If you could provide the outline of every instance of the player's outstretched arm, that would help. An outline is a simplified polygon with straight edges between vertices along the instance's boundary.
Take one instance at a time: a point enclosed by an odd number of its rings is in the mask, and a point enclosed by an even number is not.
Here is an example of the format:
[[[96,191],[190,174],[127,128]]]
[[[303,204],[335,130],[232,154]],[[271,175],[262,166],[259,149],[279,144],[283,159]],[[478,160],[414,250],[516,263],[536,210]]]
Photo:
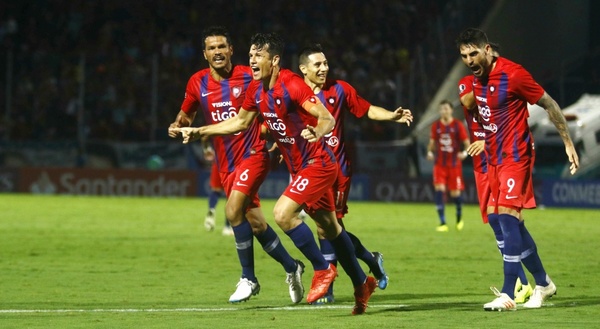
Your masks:
[[[309,113],[318,119],[316,127],[308,126],[301,132],[301,136],[310,142],[316,142],[325,135],[332,131],[335,125],[335,119],[327,109],[321,104],[316,105],[311,107],[308,111]]]
[[[579,160],[574,145],[570,136],[566,120],[559,106],[553,98],[546,93],[544,93],[542,97],[538,100],[537,104],[542,107],[547,111],[549,118],[553,123],[557,129],[565,146],[566,153],[570,163],[570,173],[573,175],[577,170],[579,166]]]
[[[408,109],[403,109],[401,106],[394,111],[389,111],[379,106],[371,105],[367,113],[369,118],[370,119],[378,121],[394,121],[400,123],[406,123],[409,127],[413,119],[412,112]]]
[[[213,136],[231,135],[245,130],[249,127],[258,114],[258,112],[253,112],[247,111],[241,108],[237,116],[234,116],[217,124],[210,125],[199,127],[193,127],[172,128],[173,131],[177,132],[181,132],[184,144],[197,140],[201,138],[204,139]]]
[[[195,112],[190,114],[187,113],[181,110],[180,110],[173,123],[171,123],[169,127],[168,132],[169,137],[173,138],[177,137],[178,133],[179,132],[172,131],[171,128],[190,127],[195,118],[196,113]]]

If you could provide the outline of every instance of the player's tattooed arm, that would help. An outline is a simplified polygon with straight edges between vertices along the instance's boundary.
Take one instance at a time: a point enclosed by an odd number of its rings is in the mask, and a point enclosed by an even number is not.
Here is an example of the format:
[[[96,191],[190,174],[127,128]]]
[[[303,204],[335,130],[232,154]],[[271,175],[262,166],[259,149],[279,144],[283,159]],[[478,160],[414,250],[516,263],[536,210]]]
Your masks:
[[[579,166],[579,161],[578,156],[569,133],[569,131],[566,120],[559,106],[554,99],[545,93],[538,101],[537,104],[542,107],[548,112],[549,118],[553,123],[557,129],[565,146],[565,150],[570,163],[570,173],[573,175],[577,170]]]
[[[566,120],[559,106],[555,100],[545,92],[537,103],[540,106],[544,108],[547,112],[551,121],[557,129],[565,145],[572,144],[572,142]]]

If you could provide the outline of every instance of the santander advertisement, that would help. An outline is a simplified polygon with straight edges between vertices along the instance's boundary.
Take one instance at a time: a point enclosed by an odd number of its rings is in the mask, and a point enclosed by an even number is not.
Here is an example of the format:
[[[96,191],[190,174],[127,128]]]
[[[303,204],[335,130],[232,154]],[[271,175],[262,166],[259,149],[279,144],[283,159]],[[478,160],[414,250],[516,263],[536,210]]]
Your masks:
[[[122,196],[176,197],[196,196],[196,172],[184,170],[171,171],[133,170],[122,169],[116,170],[94,169],[60,168],[21,168],[16,191],[20,192],[38,194],[62,194],[85,195]]]

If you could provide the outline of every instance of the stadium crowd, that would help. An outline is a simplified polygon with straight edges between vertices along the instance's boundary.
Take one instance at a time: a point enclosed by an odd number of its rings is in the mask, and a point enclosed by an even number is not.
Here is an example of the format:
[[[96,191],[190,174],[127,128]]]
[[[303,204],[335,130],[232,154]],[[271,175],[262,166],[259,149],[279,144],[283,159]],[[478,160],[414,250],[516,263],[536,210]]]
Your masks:
[[[246,64],[249,38],[256,31],[276,31],[285,36],[287,43],[283,66],[297,71],[296,52],[308,42],[319,42],[335,61],[331,76],[347,80],[369,101],[392,109],[400,105],[407,107],[408,73],[428,76],[429,89],[434,90],[445,72],[439,66],[439,36],[432,40],[433,31],[443,14],[449,44],[464,19],[476,19],[475,13],[468,17],[461,7],[466,5],[464,0],[342,1],[329,0],[310,3],[299,0],[269,2],[269,6],[261,6],[262,0],[236,2],[221,0],[207,2],[189,1],[69,1],[65,0],[49,1],[36,0],[23,2],[1,2],[0,7],[0,68],[3,87],[0,93],[3,105],[11,105],[0,121],[0,137],[10,140],[75,140],[80,127],[88,140],[149,141],[154,135],[158,139],[166,139],[165,127],[184,97],[181,93],[190,75],[207,64],[203,60],[200,34],[203,27],[215,24],[225,25],[232,31],[235,50],[234,62]],[[395,126],[366,120],[347,122],[348,140],[387,140],[396,138]],[[154,68],[157,75],[157,131],[151,133],[152,77]],[[410,70],[416,45],[422,45],[425,70]],[[82,95],[85,116],[78,119],[79,100]],[[425,102],[422,93],[417,93],[416,104]],[[455,52],[448,51],[449,60],[455,60]],[[9,65],[12,71],[11,80],[6,79]],[[413,109],[417,121],[419,110]],[[418,76],[409,81],[420,81]]]

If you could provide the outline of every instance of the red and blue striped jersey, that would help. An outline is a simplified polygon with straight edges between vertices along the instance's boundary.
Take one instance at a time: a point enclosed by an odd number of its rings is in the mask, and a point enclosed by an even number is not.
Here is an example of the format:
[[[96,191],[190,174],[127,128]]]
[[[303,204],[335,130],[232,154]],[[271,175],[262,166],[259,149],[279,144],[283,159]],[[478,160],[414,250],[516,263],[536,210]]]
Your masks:
[[[318,161],[324,163],[336,161],[331,150],[325,143],[324,137],[315,143],[309,142],[300,135],[307,125],[316,126],[318,120],[306,110],[321,102],[304,82],[300,76],[287,69],[282,68],[272,89],[264,90],[262,81],[255,81],[250,85],[244,102],[242,106],[247,111],[257,111],[261,114],[287,165],[290,173],[295,174],[301,169]]]
[[[529,115],[527,103],[534,104],[542,97],[545,91],[522,66],[502,57],[498,57],[495,64],[487,79],[475,79],[473,84],[475,99],[483,126],[486,132],[486,148],[489,164],[498,165],[509,162],[516,162],[533,156],[533,141],[527,121]]]
[[[463,106],[464,117],[467,123],[467,129],[469,133],[469,138],[471,143],[481,140],[485,140],[485,130],[474,114],[474,108],[471,112],[465,107]],[[471,93],[473,90],[474,75],[467,75],[460,80],[458,84],[459,88],[459,98],[461,98],[465,95]],[[474,171],[482,173],[487,173],[487,157],[484,151],[479,154],[479,155],[472,158]]]
[[[458,157],[458,155],[461,151],[461,146],[462,142],[468,139],[464,125],[458,120],[453,118],[451,122],[447,125],[438,120],[433,123],[431,127],[430,138],[434,140],[436,148],[435,157],[435,165],[445,167],[462,167],[462,162]]]
[[[186,113],[193,113],[200,107],[207,125],[215,124],[228,119],[237,115],[244,100],[248,87],[252,81],[252,72],[249,66],[234,65],[230,78],[219,81],[215,80],[210,74],[210,68],[203,69],[192,75],[187,84],[186,93],[181,109]],[[211,138],[216,157],[216,162],[220,172],[233,172],[238,163],[252,154],[262,152],[267,158],[266,142],[260,138],[260,124],[255,120],[247,130],[230,136],[218,136]]]
[[[320,100],[334,117],[336,123],[334,129],[330,133],[325,136],[326,142],[332,149],[343,175],[347,177],[351,176],[352,170],[345,147],[344,126],[345,113],[348,112],[359,118],[365,115],[368,111],[371,105],[370,103],[357,94],[355,88],[346,82],[341,80],[327,80],[320,92],[316,94]]]

